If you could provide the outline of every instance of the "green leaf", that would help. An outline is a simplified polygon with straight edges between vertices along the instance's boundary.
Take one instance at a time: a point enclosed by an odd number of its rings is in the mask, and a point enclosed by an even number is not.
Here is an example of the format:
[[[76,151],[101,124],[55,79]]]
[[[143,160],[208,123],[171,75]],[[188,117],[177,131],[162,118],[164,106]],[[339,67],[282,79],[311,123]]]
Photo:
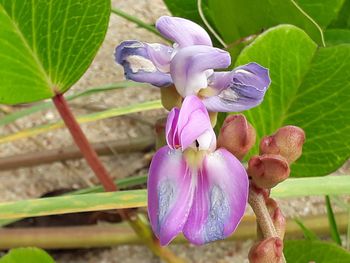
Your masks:
[[[341,246],[342,244],[340,235],[338,229],[332,206],[331,201],[329,195],[326,195],[325,197],[327,212],[328,219],[331,236],[334,242],[339,245]]]
[[[26,1],[18,0],[0,0],[0,22],[1,26],[0,35],[0,56],[1,60],[0,67],[0,103],[13,104],[36,101],[53,97],[56,92],[63,93],[68,89],[79,79],[89,66],[104,38],[107,29],[110,12],[110,0],[77,0],[73,1],[41,0]]]
[[[323,28],[326,28],[331,22],[331,21],[335,19],[340,11],[345,1],[346,0],[296,0],[297,4],[309,15]]]
[[[307,196],[320,195],[335,195],[350,194],[350,175],[345,175],[343,176],[331,176],[296,178],[290,178],[282,182],[275,187],[271,189],[271,196],[280,198],[289,197]]]
[[[97,193],[81,194],[77,194],[46,198],[0,203],[0,224],[3,225],[10,222],[10,219],[15,219],[28,217],[52,215],[71,213],[77,212],[100,211],[104,210],[143,207],[147,206],[147,190],[144,189],[140,190],[133,190],[103,193]],[[326,176],[328,177],[304,178],[300,178],[288,179],[272,189],[270,197],[277,198],[331,194],[350,194],[350,176]],[[94,192],[100,190],[94,188]],[[145,180],[140,177],[140,181]]]
[[[163,108],[160,100],[156,100],[152,101],[144,102],[131,105],[124,107],[114,108],[99,112],[78,116],[77,119],[78,123],[82,124],[83,123],[87,123],[118,116],[139,112],[150,110],[159,109]],[[13,134],[8,135],[4,136],[0,136],[0,143],[6,143],[17,140],[44,133],[50,131],[65,127],[63,121],[59,121],[54,123],[38,126],[33,128],[22,130]]]
[[[253,0],[248,2],[241,0],[208,0],[208,4],[211,16],[217,29],[219,30],[226,43],[232,43],[237,40],[251,35],[260,34],[262,31],[274,26],[281,24],[293,24],[305,30],[317,43],[322,44],[322,31],[318,25],[303,13],[294,1],[268,0]]]
[[[350,43],[350,30],[348,29],[329,29],[325,31],[325,37],[326,45],[328,46],[337,45],[345,43]]]
[[[53,263],[55,262],[51,256],[43,250],[38,248],[30,247],[28,248],[19,248],[13,249],[0,259],[0,263]]]
[[[147,178],[146,174],[141,176],[136,176],[119,179],[114,181],[115,183],[119,188],[119,189],[123,189],[125,188],[139,185],[144,184],[147,182]],[[97,193],[104,192],[104,188],[103,187],[99,185],[99,186],[90,187],[85,189],[78,190],[65,194],[68,195],[76,195],[93,193]],[[0,219],[0,226],[4,226],[12,223],[18,220],[18,218],[16,219]]]
[[[349,13],[350,7],[350,0],[345,0],[345,1],[337,17],[334,19],[329,27],[330,28],[350,28],[350,11]]]
[[[298,219],[294,219],[295,223],[296,222],[303,232],[303,234],[306,240],[312,241],[319,240],[319,239],[315,233],[304,225],[302,221]]]
[[[109,192],[101,193],[84,194],[74,195],[67,195],[59,197],[54,197],[19,201],[2,203],[0,205],[0,219],[10,219],[30,217],[37,216],[41,216],[61,214],[80,212],[97,211],[116,209],[134,208],[146,206],[146,198],[147,194],[146,190],[130,190],[128,191]]]
[[[341,247],[334,244],[325,242],[318,241],[286,240],[284,246],[284,252],[287,262],[300,263],[314,262],[317,263],[346,263],[350,262],[350,253]]]
[[[350,157],[350,126],[345,124],[350,123],[350,92],[350,44],[317,49],[317,46],[303,30],[290,25],[282,25],[271,29],[258,37],[251,45],[244,49],[238,58],[236,65],[240,65],[255,61],[269,69],[272,82],[261,105],[245,113],[249,120],[256,129],[258,139],[273,133],[280,127],[286,125],[295,125],[304,129],[306,133],[306,142],[303,148],[303,155],[292,167],[292,176],[318,176],[328,174],[340,167]],[[252,152],[258,153],[258,145]]]

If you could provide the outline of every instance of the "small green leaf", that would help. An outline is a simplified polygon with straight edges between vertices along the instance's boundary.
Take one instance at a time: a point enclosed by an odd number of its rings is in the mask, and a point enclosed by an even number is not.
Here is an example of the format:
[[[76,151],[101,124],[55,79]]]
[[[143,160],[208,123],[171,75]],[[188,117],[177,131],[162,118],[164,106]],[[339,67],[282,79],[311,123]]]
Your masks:
[[[315,233],[304,225],[302,221],[298,219],[294,219],[295,221],[301,229],[303,232],[303,234],[306,240],[312,241],[319,240],[319,239]]]
[[[329,195],[326,195],[325,197],[327,212],[328,219],[331,236],[334,242],[341,246],[342,245],[340,236],[337,225],[333,210],[331,202]]]
[[[55,262],[51,256],[43,250],[38,248],[30,247],[28,248],[19,248],[13,249],[0,259],[0,263],[53,263]]]
[[[107,29],[110,12],[110,0],[77,0],[73,1],[39,0],[28,1],[16,0],[0,0],[0,22],[1,26],[0,35],[0,103],[13,104],[36,101],[53,97],[56,92],[63,93],[68,89],[79,79],[89,66],[104,38]]]
[[[346,263],[350,262],[350,253],[341,247],[336,245],[333,243],[323,242],[319,241],[287,240],[284,245],[284,252],[287,262],[300,263],[306,263],[310,262],[321,263]]]
[[[350,28],[350,14],[349,9],[350,11],[350,0],[345,0],[345,1],[340,11],[335,19],[334,19],[329,27],[330,28]]]
[[[244,49],[238,58],[236,65],[241,65],[254,61],[268,68],[272,82],[261,105],[245,113],[249,120],[257,130],[258,140],[264,136],[274,133],[280,127],[286,125],[295,125],[304,129],[306,133],[306,141],[303,148],[303,155],[292,167],[292,176],[318,176],[328,174],[334,171],[344,163],[350,157],[350,126],[346,124],[350,122],[350,95],[348,91],[350,87],[350,44],[341,45],[317,49],[317,46],[303,30],[290,25],[282,25],[271,29],[259,36],[251,45]],[[258,153],[257,145],[252,152]]]

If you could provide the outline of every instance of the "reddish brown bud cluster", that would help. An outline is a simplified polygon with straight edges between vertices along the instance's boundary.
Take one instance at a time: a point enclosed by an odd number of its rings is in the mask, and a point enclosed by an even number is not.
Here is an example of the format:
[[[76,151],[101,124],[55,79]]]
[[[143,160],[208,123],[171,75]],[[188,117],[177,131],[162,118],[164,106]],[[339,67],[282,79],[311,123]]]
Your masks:
[[[290,171],[289,164],[295,161],[301,156],[303,144],[305,140],[305,134],[303,130],[294,126],[286,126],[281,128],[274,134],[263,138],[260,144],[260,156],[255,156],[250,159],[248,165],[248,173],[255,185],[261,188],[271,188],[288,178]]]
[[[261,156],[254,156],[249,160],[248,167],[248,173],[255,185],[261,188],[268,188],[268,189],[272,188],[284,180],[289,176],[290,172],[289,165],[285,158],[279,155],[271,154],[265,154]]]
[[[281,239],[277,237],[271,237],[266,239],[265,239],[255,244],[251,249],[248,256],[249,260],[250,263],[278,263],[281,261],[283,254],[283,243]]]
[[[274,134],[270,136],[267,136],[263,138],[260,144],[260,154],[278,154],[284,157],[289,163],[293,163],[295,161],[301,156],[302,152],[302,147],[305,141],[305,135],[304,131],[300,128],[295,126],[286,126],[281,128]]]
[[[229,151],[239,159],[241,160],[248,152],[252,148],[255,143],[256,139],[256,134],[255,130],[252,126],[247,120],[243,114],[239,114],[237,115],[231,115],[226,118],[221,128],[218,138],[218,147],[223,147]]]

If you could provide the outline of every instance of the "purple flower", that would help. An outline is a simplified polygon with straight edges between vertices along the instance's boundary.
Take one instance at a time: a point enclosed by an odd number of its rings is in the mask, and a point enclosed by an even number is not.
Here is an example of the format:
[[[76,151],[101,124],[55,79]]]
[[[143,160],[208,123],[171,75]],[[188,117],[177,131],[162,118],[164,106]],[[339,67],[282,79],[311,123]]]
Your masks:
[[[211,125],[208,113],[202,101],[197,96],[186,96],[181,109],[174,108],[169,114],[166,126],[166,137],[168,145],[159,149],[154,156],[149,170],[148,187],[148,212],[152,228],[162,245],[166,245],[181,232],[192,243],[198,245],[217,240],[223,239],[231,234],[237,227],[244,213],[247,201],[248,189],[248,177],[245,169],[238,159],[226,150],[222,148],[216,150],[216,137]]]
[[[126,78],[139,82],[145,82],[160,87],[167,87],[174,84],[178,93],[183,97],[190,95],[198,95],[203,98],[206,106],[210,111],[219,112],[227,112],[247,110],[260,104],[270,83],[268,70],[256,63],[251,63],[237,68],[230,72],[214,72],[214,69],[220,69],[227,68],[231,63],[230,54],[223,50],[212,47],[212,43],[208,34],[203,28],[189,20],[177,17],[161,16],[156,23],[156,28],[163,36],[176,43],[171,47],[160,44],[152,44],[131,40],[122,42],[116,49],[115,56],[117,63],[121,64],[124,68]]]

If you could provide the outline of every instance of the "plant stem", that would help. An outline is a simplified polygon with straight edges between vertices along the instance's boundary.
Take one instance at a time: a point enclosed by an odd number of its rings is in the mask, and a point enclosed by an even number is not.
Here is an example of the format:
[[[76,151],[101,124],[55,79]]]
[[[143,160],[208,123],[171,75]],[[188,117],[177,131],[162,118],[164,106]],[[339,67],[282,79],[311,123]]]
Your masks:
[[[117,186],[109,175],[107,171],[99,159],[97,154],[89,143],[79,124],[75,118],[62,94],[57,94],[53,97],[53,101],[59,113],[71,134],[74,140],[87,162],[98,178],[104,188],[107,192],[117,191],[118,190]],[[144,242],[145,244],[154,254],[159,256],[167,262],[182,262],[182,260],[178,258],[169,250],[160,246],[150,229],[142,222],[138,216],[132,217],[128,210],[119,210],[122,218],[126,219],[132,227]],[[149,232],[148,236],[141,235],[143,233],[136,230],[142,230],[146,231],[146,228]]]
[[[76,120],[64,98],[63,94],[58,94],[52,99],[61,117],[66,125],[72,136],[76,144],[89,165],[103,186],[106,191],[116,191],[117,187],[109,176],[108,172],[100,161],[96,153],[88,141],[80,126]]]
[[[270,215],[266,206],[264,198],[262,194],[255,192],[257,191],[251,188],[250,186],[249,190],[249,194],[248,201],[254,212],[256,216],[256,219],[262,233],[264,239],[271,237],[276,237],[277,233],[272,221]]]
[[[264,239],[266,239],[272,237],[278,237],[277,231],[276,230],[274,226],[266,205],[263,194],[258,192],[259,190],[254,187],[255,186],[250,185],[249,190],[249,192],[248,201],[254,212],[255,213],[258,226],[260,229]],[[282,254],[281,263],[285,263],[287,261],[286,260],[282,251]]]

